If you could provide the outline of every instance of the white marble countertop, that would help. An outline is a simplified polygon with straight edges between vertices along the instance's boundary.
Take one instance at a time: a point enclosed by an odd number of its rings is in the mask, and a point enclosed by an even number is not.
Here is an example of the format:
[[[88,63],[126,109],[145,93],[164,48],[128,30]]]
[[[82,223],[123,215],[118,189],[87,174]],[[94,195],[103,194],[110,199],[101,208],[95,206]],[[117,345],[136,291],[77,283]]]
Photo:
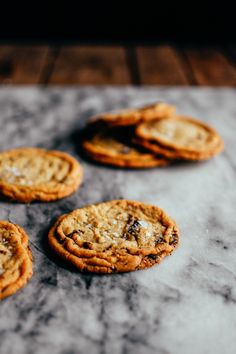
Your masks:
[[[0,219],[7,219],[22,226],[28,234],[34,258],[34,276],[24,289],[0,303],[0,354],[45,354],[49,353],[68,354],[83,353],[98,354],[152,354],[156,353],[207,354],[236,353],[236,181],[236,91],[232,89],[158,88],[92,88],[21,88],[0,88],[0,149],[29,145],[59,149],[71,153],[81,161],[85,170],[83,186],[73,195],[58,202],[27,205],[0,201]],[[158,205],[166,210],[179,223],[181,230],[181,246],[159,265],[144,271],[109,276],[83,275],[64,265],[54,257],[47,247],[47,232],[57,216],[88,203],[98,202],[119,198],[133,199]],[[152,102],[159,100],[164,100],[176,105],[180,113],[193,116],[210,123],[218,130],[225,140],[225,152],[208,162],[183,164],[157,169],[139,171],[115,169],[88,163],[78,156],[76,148],[78,130],[83,126],[90,115],[106,110]]]

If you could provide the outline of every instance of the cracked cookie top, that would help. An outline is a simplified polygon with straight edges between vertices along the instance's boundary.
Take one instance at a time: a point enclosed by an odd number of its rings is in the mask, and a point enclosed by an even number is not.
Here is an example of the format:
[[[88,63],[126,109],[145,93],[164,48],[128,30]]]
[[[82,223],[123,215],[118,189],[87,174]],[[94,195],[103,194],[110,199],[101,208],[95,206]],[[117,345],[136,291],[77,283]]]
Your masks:
[[[0,299],[12,294],[25,284],[28,279],[32,273],[32,266],[31,255],[30,251],[28,247],[28,238],[22,229],[18,226],[6,221],[0,221]]]
[[[17,259],[17,255],[20,254],[19,249],[19,240],[17,243],[17,240],[14,234],[13,230],[8,230],[5,226],[0,224],[0,275],[4,274],[8,267],[8,265],[11,259],[15,258],[15,260]]]
[[[180,149],[187,151],[204,151],[213,149],[219,145],[219,141],[223,141],[215,130],[204,123],[201,122],[188,117],[180,116],[176,116],[174,117],[169,117],[165,119],[161,119],[153,120],[150,122],[144,122],[137,126],[136,133],[138,137],[159,143],[164,146],[171,148]]]
[[[30,201],[35,199],[44,200],[51,200],[61,196],[64,196],[76,189],[81,179],[81,168],[79,164],[76,160],[66,153],[35,148],[20,148],[0,153],[0,188],[3,194],[11,197],[11,198],[23,201]]]
[[[74,211],[62,217],[54,227],[49,234],[49,242],[53,248],[63,255],[70,253],[80,261],[76,261],[72,256],[72,262],[80,269],[90,270],[90,266],[105,267],[110,268],[103,272],[122,271],[125,257],[127,257],[126,271],[129,268],[141,269],[148,261],[156,259],[163,253],[168,254],[175,248],[178,243],[178,229],[175,222],[167,216],[165,212],[157,207],[148,205],[138,202],[123,200],[117,200],[88,206]],[[90,261],[95,257],[94,262]],[[96,270],[101,271],[101,267]]]

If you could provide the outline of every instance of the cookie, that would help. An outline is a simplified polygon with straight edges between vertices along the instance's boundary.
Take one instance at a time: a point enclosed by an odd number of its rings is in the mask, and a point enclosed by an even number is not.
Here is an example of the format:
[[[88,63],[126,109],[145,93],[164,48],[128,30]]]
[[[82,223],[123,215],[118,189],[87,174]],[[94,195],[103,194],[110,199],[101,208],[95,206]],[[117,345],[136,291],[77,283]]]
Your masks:
[[[134,125],[142,121],[146,121],[151,120],[157,118],[167,117],[173,115],[175,112],[175,107],[171,105],[160,102],[155,104],[149,105],[134,109],[126,109],[118,111],[103,113],[97,116],[92,118],[92,123],[99,121],[104,123],[110,126],[125,126]]]
[[[136,126],[135,134],[138,136],[137,142],[141,145],[153,152],[163,155],[167,158],[178,159],[178,158],[190,160],[205,160],[217,154],[223,150],[223,140],[215,130],[204,123],[188,117],[182,116],[175,116],[162,119],[158,119],[151,122],[144,122]]]
[[[219,141],[219,144],[211,151],[206,151],[206,153],[201,152],[199,153],[195,152],[195,153],[182,150],[171,149],[166,147],[162,146],[154,141],[149,141],[144,139],[136,138],[132,140],[136,145],[141,147],[141,146],[148,150],[152,153],[157,154],[162,157],[167,159],[171,162],[172,160],[172,162],[176,160],[197,161],[206,160],[221,152],[223,148],[222,141]]]
[[[26,234],[22,228],[9,222],[5,221],[0,221],[0,300],[8,296],[13,294],[25,285],[29,279],[32,275],[32,255],[30,249],[28,245],[28,238]]]
[[[179,230],[176,224],[163,210],[158,207],[144,204],[139,202],[124,200],[116,200],[93,205],[87,206],[60,217],[50,231],[48,237],[49,244],[56,253],[65,260],[71,263],[81,271],[85,271],[99,273],[106,273],[125,272],[147,268],[161,261],[166,256],[171,254],[179,242]]]
[[[44,201],[50,201],[62,198],[69,195],[75,191],[81,183],[82,177],[82,168],[78,162],[71,156],[63,152],[51,150],[47,150],[36,148],[26,147],[5,151],[0,153],[0,192],[4,195],[18,201],[25,202],[30,202],[35,200]]]
[[[130,135],[126,128],[104,128],[93,133],[85,139],[82,145],[84,150],[89,157],[95,161],[106,164],[120,167],[137,168],[144,168],[167,165],[169,162],[168,160],[157,156],[141,148],[136,147],[132,145]]]

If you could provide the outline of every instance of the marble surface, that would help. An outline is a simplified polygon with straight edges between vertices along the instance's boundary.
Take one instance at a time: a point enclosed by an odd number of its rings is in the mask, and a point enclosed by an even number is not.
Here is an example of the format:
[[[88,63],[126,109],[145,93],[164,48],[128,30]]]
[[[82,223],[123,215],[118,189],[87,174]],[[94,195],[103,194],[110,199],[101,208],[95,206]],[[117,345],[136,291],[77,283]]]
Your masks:
[[[104,354],[138,354],[171,353],[194,354],[223,353],[232,354],[236,352],[236,225],[235,221],[236,197],[236,91],[229,89],[131,88],[49,88],[5,88],[0,89],[0,149],[29,145],[59,149],[71,153],[82,162],[85,172],[83,185],[73,196],[60,201],[51,203],[17,204],[0,201],[0,219],[7,219],[22,226],[28,234],[34,258],[34,276],[23,290],[0,303],[0,354],[45,354],[49,353],[70,354],[79,353]],[[181,229],[181,246],[161,264],[150,269],[126,274],[104,276],[80,274],[57,260],[49,250],[46,243],[48,229],[59,215],[89,203],[111,200],[117,198],[134,199],[159,205],[176,219]],[[135,171],[120,170],[91,164],[83,160],[77,153],[78,130],[83,126],[90,115],[106,110],[152,102],[158,100],[164,100],[176,105],[180,113],[197,117],[212,124],[221,134],[225,141],[225,152],[208,162],[186,164],[158,169]]]

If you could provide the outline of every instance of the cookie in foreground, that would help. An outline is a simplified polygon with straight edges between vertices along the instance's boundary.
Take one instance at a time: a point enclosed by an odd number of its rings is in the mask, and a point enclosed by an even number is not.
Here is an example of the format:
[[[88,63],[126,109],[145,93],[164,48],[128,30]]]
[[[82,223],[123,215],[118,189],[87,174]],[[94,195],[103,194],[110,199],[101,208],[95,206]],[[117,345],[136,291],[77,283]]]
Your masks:
[[[150,205],[135,201],[121,200],[115,200],[94,205],[90,205],[73,211],[60,217],[50,231],[48,237],[50,247],[62,258],[66,261],[71,263],[81,271],[100,273],[110,273],[134,271],[150,267],[160,262],[165,256],[170,255],[179,243],[179,230],[177,225],[163,210],[156,206]]]
[[[139,147],[135,147],[131,142],[131,138],[129,137],[129,133],[127,133],[127,128],[122,128],[106,128],[100,129],[94,132],[84,140],[83,144],[83,148],[87,155],[93,160],[100,163],[111,165],[119,167],[138,168],[148,168],[167,165],[169,162],[169,160],[149,152],[149,151]]]
[[[0,299],[2,299],[13,294],[25,285],[29,279],[32,275],[32,255],[30,249],[28,245],[28,237],[22,228],[17,225],[11,223],[6,221],[0,221]]]
[[[62,198],[71,194],[78,188],[82,180],[82,167],[73,157],[66,153],[60,151],[48,150],[30,147],[23,147],[1,152],[0,155],[0,193],[12,199],[23,202],[30,202],[35,200],[44,201],[50,201]]]
[[[213,128],[198,120],[183,116],[174,116],[163,119],[158,119],[138,124],[135,131],[137,138],[136,142],[153,152],[161,155],[167,158],[172,159],[201,160],[205,160],[219,153],[223,150],[224,144],[222,139],[218,133]]]

